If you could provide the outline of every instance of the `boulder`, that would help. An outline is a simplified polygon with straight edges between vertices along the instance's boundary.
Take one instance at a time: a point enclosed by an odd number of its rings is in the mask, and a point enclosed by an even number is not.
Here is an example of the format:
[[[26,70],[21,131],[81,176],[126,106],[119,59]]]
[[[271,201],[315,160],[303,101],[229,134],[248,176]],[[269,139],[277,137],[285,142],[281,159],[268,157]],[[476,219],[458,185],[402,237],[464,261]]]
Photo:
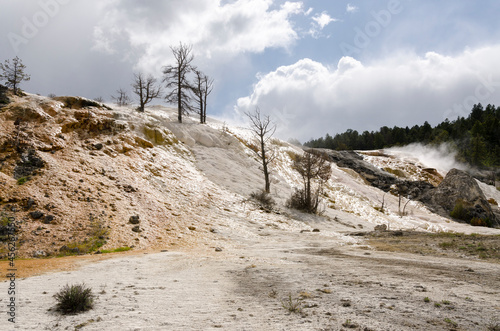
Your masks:
[[[433,192],[432,190],[426,200],[430,200],[436,209],[443,208],[447,215],[459,213],[463,216],[457,218],[469,223],[474,219],[487,221],[492,226],[500,226],[500,225],[485,196],[475,179],[465,172],[457,169],[451,169],[444,179]]]
[[[129,223],[133,224],[135,225],[140,223],[140,220],[138,215],[134,215],[129,218]]]

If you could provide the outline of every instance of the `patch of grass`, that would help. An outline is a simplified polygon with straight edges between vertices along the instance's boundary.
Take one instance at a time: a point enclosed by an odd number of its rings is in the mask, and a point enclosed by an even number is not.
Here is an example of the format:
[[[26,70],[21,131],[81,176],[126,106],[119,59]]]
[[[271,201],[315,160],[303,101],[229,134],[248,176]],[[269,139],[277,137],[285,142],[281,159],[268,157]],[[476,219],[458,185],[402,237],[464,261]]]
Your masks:
[[[441,303],[445,305],[449,305],[452,303],[450,301],[446,300],[442,300],[442,302]]]
[[[445,318],[444,321],[449,324],[453,326],[453,327],[457,327],[458,325],[457,323],[452,320],[448,318]]]
[[[119,247],[114,249],[108,250],[101,250],[101,253],[105,254],[106,253],[110,253],[123,252],[131,250],[132,248],[126,246],[124,247]]]
[[[57,293],[54,296],[57,301],[56,310],[64,314],[74,314],[92,309],[93,307],[95,297],[92,292],[92,289],[87,287],[83,282],[82,284],[70,285],[72,286],[66,285]]]
[[[281,303],[282,307],[289,311],[291,313],[300,313],[302,310],[302,299],[298,298],[293,299],[291,294],[289,294],[287,299],[283,300],[281,300]]]
[[[29,176],[25,176],[20,178],[17,180],[17,185],[22,185],[26,183],[26,182],[30,180],[30,177]]]
[[[91,214],[89,216],[91,229],[89,233],[89,237],[85,239],[81,242],[76,242],[70,243],[66,245],[68,249],[64,251],[59,253],[59,257],[63,256],[83,254],[87,254],[96,251],[106,243],[106,238],[109,232],[107,228],[105,228],[103,222]]]
[[[353,322],[349,319],[347,319],[342,325],[343,327],[348,328],[355,329],[359,327],[359,325],[357,323]]]
[[[439,308],[441,307],[441,304],[437,302],[435,302],[434,305],[434,307]]]
[[[385,251],[411,253],[422,255],[439,256],[443,256],[443,253],[451,257],[455,257],[475,259],[477,258],[486,259],[493,262],[500,262],[500,235],[486,235],[472,234],[468,235],[457,233],[450,233],[446,232],[436,233],[424,233],[405,231],[403,233],[404,240],[395,238],[388,233],[369,234],[370,238],[369,243],[371,247],[377,250]]]
[[[425,297],[424,300],[424,302],[429,303],[430,301],[429,297]]]
[[[442,242],[438,244],[438,246],[444,249],[454,247],[455,245],[455,243],[453,242]]]

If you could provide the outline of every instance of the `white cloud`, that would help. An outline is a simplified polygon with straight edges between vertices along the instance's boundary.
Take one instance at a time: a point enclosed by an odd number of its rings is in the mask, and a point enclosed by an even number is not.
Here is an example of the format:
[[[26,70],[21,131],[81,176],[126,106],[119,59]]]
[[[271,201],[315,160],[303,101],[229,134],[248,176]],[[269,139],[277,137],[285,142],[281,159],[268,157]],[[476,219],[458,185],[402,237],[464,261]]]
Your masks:
[[[352,13],[357,12],[359,8],[356,6],[352,5],[349,3],[348,5],[347,3],[346,10],[348,13]]]
[[[447,118],[454,119],[458,116],[466,116],[475,102],[500,104],[500,68],[497,64],[497,60],[500,56],[500,45],[473,50],[467,50],[457,56],[446,56],[431,52],[422,57],[411,54],[398,54],[386,60],[368,64],[364,64],[350,57],[343,57],[334,68],[309,59],[303,59],[291,65],[280,67],[274,71],[259,77],[259,81],[255,84],[251,95],[237,99],[236,116],[257,106],[278,119],[279,133],[283,138],[294,137],[302,140],[322,136],[326,133],[342,132],[349,128],[361,130],[375,130],[384,125],[391,126],[397,125],[401,126],[421,124],[426,120],[435,124]]]
[[[146,3],[128,0],[109,0],[106,5],[106,14],[94,32],[95,48],[109,53],[118,50],[117,40],[123,42],[123,35],[140,57],[137,67],[144,70],[166,64],[170,51],[169,46],[181,42],[191,44],[196,55],[208,58],[218,55],[225,57],[233,57],[240,54],[262,52],[268,48],[289,48],[299,37],[292,24],[291,17],[304,13],[302,2],[288,1],[274,9],[272,0],[238,0],[223,4],[218,0],[165,0]]]
[[[321,14],[317,14],[313,17],[312,18],[313,21],[310,28],[309,33],[313,38],[319,38],[321,35],[321,31],[328,25],[332,22],[334,22],[338,20],[334,18],[333,18],[325,11],[324,10]]]
[[[316,22],[320,29],[322,29],[328,25],[330,23],[335,21],[337,20],[333,18],[324,11],[320,14],[315,15],[312,19]]]

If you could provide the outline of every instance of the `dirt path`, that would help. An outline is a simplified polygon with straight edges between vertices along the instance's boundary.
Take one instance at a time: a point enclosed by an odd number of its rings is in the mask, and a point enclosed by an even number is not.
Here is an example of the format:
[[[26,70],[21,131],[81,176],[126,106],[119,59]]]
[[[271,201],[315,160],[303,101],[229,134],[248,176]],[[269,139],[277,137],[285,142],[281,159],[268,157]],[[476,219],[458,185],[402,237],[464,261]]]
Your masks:
[[[302,233],[271,229],[262,230],[257,240],[226,248],[221,252],[206,249],[187,252],[168,252],[126,255],[89,264],[80,264],[77,269],[41,275],[18,280],[18,315],[16,325],[22,330],[179,330],[336,330],[351,328],[361,330],[485,330],[500,313],[500,268],[499,264],[477,261],[368,250],[363,246],[346,245],[324,233]],[[55,304],[53,296],[63,285],[83,282],[93,288],[98,297],[95,309],[83,314],[63,317],[47,310]],[[0,320],[0,329],[7,330],[9,326],[5,317]],[[7,293],[7,283],[1,283],[1,293]],[[6,305],[6,295],[1,295],[0,305]],[[301,312],[290,313],[295,303]]]

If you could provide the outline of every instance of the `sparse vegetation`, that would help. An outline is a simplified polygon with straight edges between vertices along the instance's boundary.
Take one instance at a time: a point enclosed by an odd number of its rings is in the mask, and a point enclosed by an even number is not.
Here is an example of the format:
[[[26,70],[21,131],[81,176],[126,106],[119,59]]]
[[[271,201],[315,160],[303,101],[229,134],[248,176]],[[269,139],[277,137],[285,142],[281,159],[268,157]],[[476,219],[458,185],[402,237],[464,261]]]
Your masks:
[[[291,313],[300,313],[302,310],[302,301],[299,297],[294,299],[290,293],[287,298],[283,300],[281,300],[281,303],[282,307],[289,311]]]
[[[403,232],[404,241],[399,237],[394,237],[390,231],[386,233],[379,233],[371,235],[369,240],[370,246],[378,250],[397,252],[404,252],[422,255],[439,256],[447,255],[447,256],[473,259],[480,258],[500,262],[500,236],[496,235],[485,235],[473,234],[467,235],[463,234],[446,232],[436,233]]]
[[[18,179],[17,180],[17,185],[22,185],[26,183],[26,182],[30,180],[30,177],[28,176],[24,176]]]
[[[258,202],[264,208],[268,210],[272,209],[276,203],[269,193],[268,193],[263,190],[259,190],[261,191],[254,192],[250,194],[250,197],[254,200]]]
[[[16,56],[10,63],[10,60],[6,60],[3,65],[0,62],[0,70],[2,71],[0,74],[0,78],[6,82],[6,86],[12,88],[14,95],[18,94],[19,84],[23,81],[30,81],[30,75],[26,74],[25,71],[26,66],[22,62],[20,58]]]
[[[62,247],[58,256],[62,256],[83,254],[87,254],[96,251],[106,243],[106,238],[108,234],[108,230],[104,226],[103,222],[97,218],[91,213],[89,216],[90,222],[90,230],[88,233],[88,238],[87,238],[80,242],[73,242],[66,245],[64,250]]]
[[[430,301],[429,297],[425,297],[424,300],[424,302],[429,303]]]
[[[452,320],[448,318],[445,318],[444,321],[449,324],[453,326],[453,327],[457,327],[458,325],[457,323]]]
[[[470,219],[469,213],[465,207],[465,203],[462,199],[458,199],[455,204],[454,209],[450,212],[450,216],[456,219],[467,221]]]
[[[359,327],[359,325],[357,323],[353,322],[349,319],[347,319],[342,325],[343,327],[348,328],[354,329]]]
[[[133,248],[129,247],[125,246],[126,247],[119,247],[114,249],[108,250],[101,250],[100,252],[104,254],[109,253],[123,252],[131,250]]]
[[[87,287],[83,282],[82,284],[72,285],[66,285],[57,293],[54,296],[57,301],[56,310],[63,314],[74,314],[92,309],[94,304],[94,295],[91,288]]]
[[[331,167],[327,156],[319,152],[312,150],[304,152],[304,155],[297,156],[293,162],[292,168],[298,172],[302,178],[303,185],[303,189],[296,189],[290,198],[287,203],[287,207],[296,209],[311,213],[317,213],[318,209],[320,196],[323,191],[323,185],[327,182],[331,175]]]

